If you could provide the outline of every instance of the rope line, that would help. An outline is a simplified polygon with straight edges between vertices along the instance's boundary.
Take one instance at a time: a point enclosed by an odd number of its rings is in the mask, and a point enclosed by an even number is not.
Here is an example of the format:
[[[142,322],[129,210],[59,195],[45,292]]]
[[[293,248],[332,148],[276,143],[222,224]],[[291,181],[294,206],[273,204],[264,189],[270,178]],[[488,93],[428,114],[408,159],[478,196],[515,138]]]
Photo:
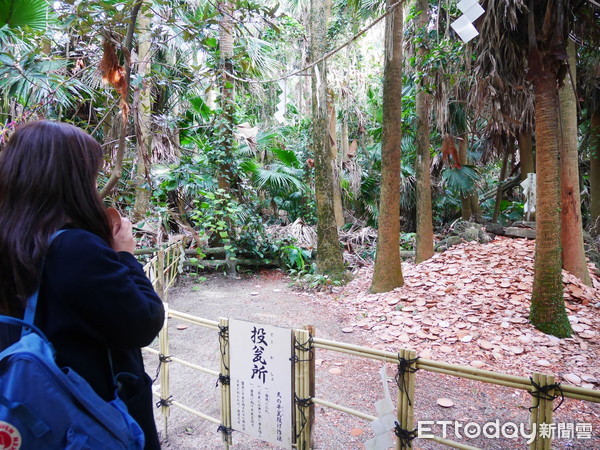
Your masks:
[[[165,406],[163,407],[168,407],[172,405],[172,395],[165,399],[161,398],[160,400],[156,402],[156,407],[159,408]]]
[[[171,362],[171,356],[160,353],[158,356],[159,356],[159,364],[158,364],[155,376],[152,381],[153,383],[158,379],[162,365],[162,363],[167,363]]]
[[[221,424],[216,431],[222,433],[224,438],[227,438],[231,436],[233,431],[235,430],[231,429],[233,428],[227,427]]]
[[[225,363],[225,358],[227,350],[229,343],[229,326],[223,326],[219,325],[219,344],[220,350],[222,357],[223,365],[227,373],[229,373],[229,367]],[[219,381],[221,378],[221,373],[219,376]]]
[[[417,436],[417,429],[411,430],[413,431],[403,429],[399,423],[395,422],[394,434],[398,437],[400,446],[401,449],[407,447],[412,448],[412,442]]]
[[[224,375],[220,373],[219,374],[216,384],[215,385],[216,388],[221,382],[221,385],[230,385],[230,376],[228,375]]]
[[[400,392],[404,392],[408,401],[409,405],[412,406],[411,400],[409,396],[407,382],[405,375],[408,373],[414,373],[419,369],[411,366],[417,362],[419,358],[409,359],[404,358],[398,355],[398,370],[395,377],[395,381],[397,385]]]
[[[313,360],[315,355],[314,354],[314,343],[313,336],[309,334],[309,339],[305,343],[301,343],[296,337],[295,342],[294,348],[297,350],[310,353],[308,359],[300,359],[295,353],[290,360],[295,363],[302,362],[309,362]]]
[[[553,401],[560,397],[561,399],[558,405],[554,409],[553,407],[553,412],[557,410],[561,406],[564,401],[564,394],[561,387],[560,383],[549,384],[543,386],[536,384],[530,376],[531,385],[536,389],[529,393],[535,398],[537,398],[537,405],[527,408],[531,411],[539,407],[541,400]],[[558,395],[553,395],[548,392],[554,390],[558,390]]]
[[[311,397],[305,398],[299,398],[295,392],[295,403],[299,408],[301,416],[301,425],[300,429],[296,435],[297,440],[303,432],[305,428],[308,421],[305,413],[304,409],[309,407],[313,405],[313,401]]]

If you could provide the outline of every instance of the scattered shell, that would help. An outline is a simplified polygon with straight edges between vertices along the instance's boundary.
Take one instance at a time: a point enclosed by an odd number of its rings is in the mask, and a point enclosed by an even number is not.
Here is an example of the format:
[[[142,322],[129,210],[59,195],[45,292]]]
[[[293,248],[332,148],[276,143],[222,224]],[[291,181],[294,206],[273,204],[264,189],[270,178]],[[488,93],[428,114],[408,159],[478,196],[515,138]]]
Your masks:
[[[447,408],[454,406],[454,402],[450,399],[446,398],[438,398],[437,400],[437,404],[442,407]]]
[[[570,373],[570,374],[563,375],[563,378],[567,381],[572,384],[576,384],[577,385],[581,384],[582,380],[580,377],[575,374]]]

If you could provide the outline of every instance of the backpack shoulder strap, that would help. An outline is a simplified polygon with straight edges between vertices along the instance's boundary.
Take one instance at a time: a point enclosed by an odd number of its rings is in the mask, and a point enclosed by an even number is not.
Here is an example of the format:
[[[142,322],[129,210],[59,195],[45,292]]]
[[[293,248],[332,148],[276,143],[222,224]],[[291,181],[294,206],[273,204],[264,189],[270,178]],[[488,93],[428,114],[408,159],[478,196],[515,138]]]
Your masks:
[[[39,285],[38,288],[27,300],[26,307],[23,320],[30,325],[34,325],[35,315],[38,299],[39,289]],[[59,230],[52,234],[53,235],[49,238],[48,247],[55,238],[67,230]],[[31,329],[23,328],[22,331],[22,337],[32,331]],[[40,270],[44,267],[42,262],[42,266]]]

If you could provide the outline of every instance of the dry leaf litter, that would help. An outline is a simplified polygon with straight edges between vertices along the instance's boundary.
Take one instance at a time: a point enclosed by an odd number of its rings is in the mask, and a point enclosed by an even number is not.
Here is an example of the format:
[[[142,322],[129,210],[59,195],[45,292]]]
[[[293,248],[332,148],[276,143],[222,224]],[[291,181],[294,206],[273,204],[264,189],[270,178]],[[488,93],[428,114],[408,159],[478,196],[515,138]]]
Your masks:
[[[443,360],[484,369],[529,376],[531,370],[553,373],[559,376],[558,381],[593,389],[600,384],[600,367],[597,363],[600,353],[600,278],[590,264],[594,286],[588,287],[568,272],[563,271],[565,303],[573,331],[572,338],[560,339],[541,333],[530,324],[528,319],[533,281],[534,242],[523,239],[498,238],[487,244],[464,243],[453,247],[444,253],[436,254],[429,260],[420,264],[403,264],[404,286],[383,294],[368,294],[373,267],[363,267],[353,280],[338,293],[338,301],[355,312],[356,318],[345,325],[344,330],[349,331],[359,328],[371,331],[370,343],[378,348],[394,351],[400,346],[415,350],[421,358]]]

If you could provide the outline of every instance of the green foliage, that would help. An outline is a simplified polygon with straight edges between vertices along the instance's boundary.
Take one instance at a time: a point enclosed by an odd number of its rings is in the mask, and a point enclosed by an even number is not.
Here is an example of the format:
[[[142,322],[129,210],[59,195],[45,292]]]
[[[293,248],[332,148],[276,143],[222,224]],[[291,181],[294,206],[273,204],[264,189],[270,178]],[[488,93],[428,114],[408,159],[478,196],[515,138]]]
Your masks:
[[[44,0],[0,0],[0,28],[6,26],[15,29],[38,31],[45,30],[47,25],[47,19],[51,11],[48,3]]]
[[[518,201],[502,200],[500,205],[501,211],[501,215],[500,220],[503,224],[507,225],[512,223],[516,221],[523,220],[524,216],[524,204],[522,201]]]
[[[400,246],[401,250],[411,251],[414,250],[415,239],[416,235],[415,233],[401,233],[400,238]]]
[[[341,280],[333,279],[326,275],[323,275],[316,272],[316,268],[313,268],[311,273],[301,273],[296,276],[292,282],[292,286],[304,290],[330,290],[331,288],[341,286],[347,282],[345,279]]]
[[[238,202],[222,189],[217,189],[216,192],[202,192],[202,198],[194,200],[194,209],[190,217],[193,222],[200,231],[201,236],[205,236],[208,240],[217,246],[223,246],[227,255],[233,259],[238,252],[235,242],[237,234],[237,229],[240,225],[242,208]]]
[[[479,181],[479,174],[476,167],[468,165],[464,165],[459,168],[446,168],[442,173],[442,179],[443,183],[451,192],[455,192],[460,196],[468,196],[474,192],[477,186],[477,182]]]
[[[79,98],[93,95],[88,87],[75,78],[69,78],[64,75],[68,64],[67,60],[48,59],[31,51],[18,56],[0,52],[0,89],[5,105],[10,101],[16,101],[30,110],[38,109],[42,107],[49,108],[71,108]]]
[[[280,246],[278,253],[280,260],[286,267],[290,271],[294,271],[294,274],[298,274],[302,272],[306,272],[307,268],[311,267],[308,263],[312,258],[312,251],[308,249],[302,248],[291,244]]]

